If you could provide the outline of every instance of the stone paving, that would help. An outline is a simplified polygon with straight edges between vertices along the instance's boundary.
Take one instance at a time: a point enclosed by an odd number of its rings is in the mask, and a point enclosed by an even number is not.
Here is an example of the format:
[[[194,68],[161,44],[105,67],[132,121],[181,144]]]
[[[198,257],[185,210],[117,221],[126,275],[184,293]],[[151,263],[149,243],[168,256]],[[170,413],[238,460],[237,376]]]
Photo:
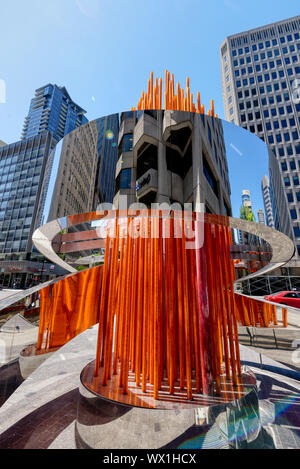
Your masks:
[[[38,332],[38,327],[31,327],[33,328],[18,333],[0,332],[0,366],[10,362],[17,358],[22,350],[24,348],[28,345],[33,344],[37,342]]]
[[[6,289],[2,289],[4,290],[0,290],[0,301],[10,297],[11,296],[16,294],[17,293],[25,291],[23,290],[18,290]]]
[[[21,384],[23,381],[20,371],[18,360],[16,360],[7,365],[1,367],[0,370],[0,408],[4,403],[13,393]]]

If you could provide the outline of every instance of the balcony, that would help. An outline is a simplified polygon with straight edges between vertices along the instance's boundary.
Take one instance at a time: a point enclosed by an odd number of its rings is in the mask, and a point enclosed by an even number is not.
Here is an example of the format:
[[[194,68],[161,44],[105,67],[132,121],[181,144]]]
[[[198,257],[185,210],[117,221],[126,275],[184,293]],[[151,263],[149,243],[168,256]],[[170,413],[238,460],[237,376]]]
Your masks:
[[[137,197],[141,197],[142,196],[151,189],[157,191],[158,183],[158,171],[154,169],[149,169],[144,175],[137,180],[136,189],[136,193]]]
[[[169,138],[171,129],[174,128],[180,129],[185,124],[188,122],[190,127],[192,127],[191,118],[191,113],[187,112],[179,111],[165,111],[164,115],[163,124],[163,138],[165,142],[168,138]]]
[[[133,143],[134,147],[139,143],[139,147],[146,140],[156,145],[159,138],[158,125],[158,121],[152,117],[147,114],[143,114],[135,127],[134,132],[134,139]],[[155,141],[151,141],[152,138]]]
[[[129,118],[125,118],[122,122],[120,126],[119,132],[118,145],[119,145],[124,135],[127,134],[133,133],[133,131],[135,127],[135,118],[131,117]]]

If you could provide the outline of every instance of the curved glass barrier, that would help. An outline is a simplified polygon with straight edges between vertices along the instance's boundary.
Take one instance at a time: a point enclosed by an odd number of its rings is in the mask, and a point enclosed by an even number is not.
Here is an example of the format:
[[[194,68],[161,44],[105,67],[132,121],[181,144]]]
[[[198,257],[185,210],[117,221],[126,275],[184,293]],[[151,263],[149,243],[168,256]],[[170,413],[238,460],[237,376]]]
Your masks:
[[[237,326],[278,327],[276,305],[237,294],[236,286],[255,277],[264,275],[288,263],[296,252],[287,220],[280,220],[285,234],[255,222],[253,214],[264,206],[260,186],[270,164],[274,170],[275,164],[264,142],[240,128],[216,118],[190,112],[139,110],[100,118],[81,127],[64,138],[53,151],[45,169],[45,183],[38,203],[36,227],[32,240],[35,247],[43,256],[68,273],[22,292],[4,291],[0,303],[0,365],[5,365],[19,357],[38,357],[52,353],[95,324],[100,324],[97,354],[87,373],[87,380],[92,391],[101,394],[113,371],[121,380],[117,385],[117,394],[128,395],[128,383],[135,380],[136,386],[152,392],[150,408],[156,407],[161,395],[162,379],[168,379],[168,392],[172,394],[181,379],[183,395],[179,399],[190,401],[194,394],[217,395],[223,390],[221,384],[224,373],[234,386],[238,386],[241,369]],[[147,340],[138,324],[145,328],[144,308],[149,308],[150,328]],[[155,234],[149,238],[143,236],[146,224]],[[286,309],[283,310],[283,325],[287,326]],[[174,310],[175,318],[171,325],[169,312]],[[135,236],[128,236],[129,223]],[[169,333],[175,336],[171,345]]]

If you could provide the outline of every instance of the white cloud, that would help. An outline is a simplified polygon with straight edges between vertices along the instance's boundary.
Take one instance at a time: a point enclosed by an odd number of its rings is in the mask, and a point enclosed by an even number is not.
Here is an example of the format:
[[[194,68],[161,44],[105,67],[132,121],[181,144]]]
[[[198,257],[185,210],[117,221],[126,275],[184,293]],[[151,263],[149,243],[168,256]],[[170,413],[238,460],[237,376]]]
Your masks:
[[[230,147],[232,148],[241,156],[243,156],[243,153],[236,147],[231,142]]]

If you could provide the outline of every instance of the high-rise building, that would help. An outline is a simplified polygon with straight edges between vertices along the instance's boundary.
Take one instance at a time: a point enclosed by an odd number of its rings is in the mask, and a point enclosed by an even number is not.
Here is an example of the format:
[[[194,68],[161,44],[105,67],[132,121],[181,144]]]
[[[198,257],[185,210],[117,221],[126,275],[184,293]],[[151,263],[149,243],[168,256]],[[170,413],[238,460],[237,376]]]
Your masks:
[[[0,141],[0,147],[7,145],[6,144],[6,143],[1,140]]]
[[[31,239],[33,232],[39,223],[40,209],[42,196],[49,182],[46,177],[49,171],[49,157],[61,138],[69,132],[87,122],[84,115],[85,111],[73,102],[64,87],[59,88],[55,85],[48,85],[37,90],[34,98],[31,103],[29,114],[26,120],[22,139],[18,142],[7,145],[0,146],[0,258],[1,264],[0,283],[9,286],[17,284],[21,287],[28,286],[41,272],[45,272],[45,276],[62,274],[63,270],[45,263],[45,259],[33,248]],[[77,155],[76,162],[79,166],[84,155],[78,146],[80,142],[75,141]],[[65,187],[66,180],[62,171],[61,187]],[[92,201],[94,197],[94,185],[90,190]],[[76,190],[76,181],[72,180],[73,190]],[[85,184],[88,188],[90,180],[87,176]],[[85,212],[84,202],[79,208]],[[80,174],[83,179],[85,173],[84,169]],[[66,202],[66,193],[61,201]],[[61,193],[61,188],[56,187],[57,192]]]
[[[48,222],[68,215],[94,211],[101,202],[112,203],[115,190],[115,176],[118,148],[117,144],[118,140],[119,114],[114,114],[87,123],[69,134],[61,140],[49,156],[44,176],[43,185],[36,221],[35,228]]]
[[[258,223],[263,224],[261,225],[265,225],[265,220],[264,213],[262,209],[259,209],[257,213],[258,219]]]
[[[118,158],[118,147],[119,125],[119,114],[113,114],[96,120],[98,136],[98,142],[97,146],[98,150],[98,162],[96,175],[94,204],[96,209],[99,203],[106,203],[104,202],[112,203],[115,195],[115,178],[116,166]]]
[[[195,207],[201,203],[205,212],[231,216],[230,187],[222,121],[208,116],[197,114],[193,112],[140,110],[122,113],[119,137],[119,157],[116,170],[116,195],[114,199],[114,205],[118,208],[120,195],[126,195],[128,204],[139,202],[149,207],[156,203],[179,204],[183,207],[184,203],[191,203]]]
[[[51,131],[56,139],[59,140],[73,130],[88,122],[85,116],[86,111],[76,104],[70,97],[65,87],[60,87],[56,85],[49,84],[36,90],[35,95],[31,102],[28,116],[26,116],[21,139],[25,139],[34,136],[44,131]]]
[[[242,206],[246,208],[246,207],[249,208],[252,212],[252,204],[250,195],[250,191],[246,190],[245,189],[242,193]]]
[[[221,61],[224,105],[226,119],[254,133],[267,143],[269,148],[276,158],[272,163],[273,173],[277,173],[275,165],[279,165],[280,177],[275,184],[270,173],[273,200],[272,204],[278,207],[281,203],[282,186],[289,212],[284,216],[285,226],[279,224],[277,228],[286,233],[290,233],[300,254],[300,107],[299,94],[297,90],[300,71],[299,55],[300,49],[300,15],[286,20],[227,37],[221,47]]]
[[[248,220],[249,215],[250,216],[254,217],[251,198],[250,191],[248,190],[244,190],[243,189],[241,198],[242,200],[241,214],[241,218],[244,219]],[[253,236],[248,234],[241,231],[239,231],[238,236],[240,245],[241,244],[249,244],[254,240]],[[242,212],[242,208],[247,209],[248,209],[248,212],[243,214]],[[253,242],[251,243],[254,244]]]
[[[23,287],[27,281],[31,281],[34,273],[38,271],[33,261],[43,256],[32,254],[32,244],[31,239],[36,218],[45,169],[49,154],[57,142],[51,132],[45,132],[34,137],[4,146],[0,148],[0,256],[1,266],[0,283],[11,285],[10,279],[16,281],[23,280]]]
[[[262,193],[264,204],[266,219],[266,225],[274,230],[275,226],[273,213],[271,195],[271,191],[269,178],[267,175],[263,177],[261,188],[262,186]]]

